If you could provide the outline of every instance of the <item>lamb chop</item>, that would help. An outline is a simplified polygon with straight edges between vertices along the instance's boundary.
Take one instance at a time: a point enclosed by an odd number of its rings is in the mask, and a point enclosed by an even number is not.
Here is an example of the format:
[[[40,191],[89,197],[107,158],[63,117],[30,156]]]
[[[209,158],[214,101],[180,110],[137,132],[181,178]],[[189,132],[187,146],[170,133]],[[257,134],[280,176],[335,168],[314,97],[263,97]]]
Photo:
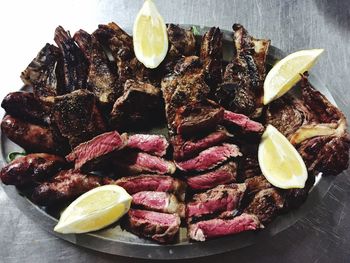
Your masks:
[[[86,90],[77,90],[68,94],[55,97],[55,103],[53,107],[53,117],[54,123],[58,128],[63,137],[68,139],[71,146],[74,147],[82,142],[86,141],[103,132],[107,129],[101,114],[96,105],[94,94]]]
[[[89,62],[88,76],[87,81],[87,85],[88,89],[92,91],[95,95],[98,100],[101,104],[110,108],[115,101],[122,93],[122,88],[119,83],[117,77],[117,73],[116,66],[110,62],[102,47],[94,35],[89,34],[83,30],[79,30],[79,31],[75,33],[74,38],[80,48]]]
[[[270,40],[256,39],[249,35],[245,28],[239,24],[233,24],[235,52],[233,59],[226,67],[223,79],[223,84],[220,84],[215,94],[218,103],[227,109],[236,113],[242,113],[250,117],[256,118],[260,116],[262,111],[262,106],[263,84],[265,77],[265,66],[266,58],[270,42]]]
[[[60,26],[55,29],[55,35],[54,39],[59,48],[62,53],[63,57],[64,86],[66,92],[71,92],[75,90],[87,88],[86,84],[88,67],[88,63],[79,47],[76,44],[68,31],[65,31],[63,27]]]
[[[33,87],[33,91],[36,97],[45,100],[46,97],[48,97],[65,94],[66,90],[63,81],[63,74],[62,55],[59,49],[53,45],[47,43],[39,52],[37,55],[27,67],[21,74],[21,78],[24,83],[29,86]]]

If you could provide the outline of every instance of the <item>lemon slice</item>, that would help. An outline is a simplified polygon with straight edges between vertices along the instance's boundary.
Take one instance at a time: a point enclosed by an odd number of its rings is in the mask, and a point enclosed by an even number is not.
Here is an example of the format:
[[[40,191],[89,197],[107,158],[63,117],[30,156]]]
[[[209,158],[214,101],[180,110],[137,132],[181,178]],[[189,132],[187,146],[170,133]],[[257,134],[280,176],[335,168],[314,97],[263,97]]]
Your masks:
[[[168,38],[167,33],[166,26],[163,19],[159,13],[155,5],[152,0],[146,0],[138,14],[134,23],[133,30],[133,42],[135,54],[138,60],[144,64],[148,68],[156,68],[164,59],[167,53],[168,47]]]
[[[266,105],[272,101],[280,97],[290,90],[301,78],[300,74],[302,74],[310,69],[315,63],[317,59],[324,50],[325,49],[311,49],[309,50],[304,50],[293,53],[284,58],[274,65],[267,75],[264,82],[264,94],[263,103]]]
[[[258,161],[263,174],[270,183],[275,186],[283,189],[298,188],[304,188],[307,177],[307,169],[301,157],[297,151],[284,135],[279,132],[276,128],[271,125],[268,125],[262,137],[258,150]]]
[[[60,233],[83,233],[98,230],[117,221],[119,219],[129,210],[132,198],[122,187],[115,185],[105,185],[91,190],[82,195],[69,205],[62,214],[58,223],[53,230]]]

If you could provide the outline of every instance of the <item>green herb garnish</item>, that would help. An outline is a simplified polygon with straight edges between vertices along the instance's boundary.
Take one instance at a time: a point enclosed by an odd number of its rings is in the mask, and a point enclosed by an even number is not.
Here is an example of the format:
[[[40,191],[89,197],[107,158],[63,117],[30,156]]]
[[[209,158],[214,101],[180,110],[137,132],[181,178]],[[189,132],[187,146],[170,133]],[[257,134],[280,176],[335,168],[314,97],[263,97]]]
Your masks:
[[[192,31],[195,36],[201,35],[200,34],[200,32],[199,27],[195,26],[192,26]]]
[[[11,162],[17,158],[23,156],[27,155],[26,154],[25,150],[24,152],[12,152],[8,154],[7,158],[7,162]]]

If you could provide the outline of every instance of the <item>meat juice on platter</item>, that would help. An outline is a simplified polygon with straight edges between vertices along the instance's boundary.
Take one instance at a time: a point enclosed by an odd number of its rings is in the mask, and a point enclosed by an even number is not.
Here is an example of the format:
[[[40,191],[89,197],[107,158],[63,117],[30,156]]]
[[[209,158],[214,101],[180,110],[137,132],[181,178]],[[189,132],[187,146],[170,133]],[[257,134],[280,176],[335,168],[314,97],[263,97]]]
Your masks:
[[[290,92],[266,106],[262,104],[263,86],[268,66],[266,60],[271,40],[253,38],[240,24],[233,24],[233,55],[228,62],[223,60],[223,37],[219,28],[213,26],[199,39],[192,31],[173,24],[167,25],[169,48],[165,60],[155,69],[147,69],[135,57],[131,37],[115,23],[100,26],[91,35],[81,29],[72,36],[60,26],[56,29],[54,39],[57,45],[46,44],[21,75],[23,82],[32,88],[32,92],[14,92],[7,95],[1,105],[7,113],[1,124],[2,133],[30,154],[18,158],[2,168],[0,176],[3,183],[23,188],[34,203],[51,208],[67,205],[82,194],[98,186],[113,184],[123,187],[133,198],[132,207],[120,222],[121,227],[139,236],[160,243],[177,243],[180,227],[186,227],[189,240],[199,241],[264,228],[277,216],[302,205],[315,181],[315,176],[321,172],[325,175],[336,175],[348,167],[350,140],[344,114],[329,102],[326,97],[312,87],[305,74],[300,82],[301,96],[297,97]],[[280,189],[267,182],[260,169],[257,154],[260,138],[267,124],[272,124],[288,138],[301,155],[308,169],[308,178],[303,189]],[[143,131],[167,126],[163,135]]]

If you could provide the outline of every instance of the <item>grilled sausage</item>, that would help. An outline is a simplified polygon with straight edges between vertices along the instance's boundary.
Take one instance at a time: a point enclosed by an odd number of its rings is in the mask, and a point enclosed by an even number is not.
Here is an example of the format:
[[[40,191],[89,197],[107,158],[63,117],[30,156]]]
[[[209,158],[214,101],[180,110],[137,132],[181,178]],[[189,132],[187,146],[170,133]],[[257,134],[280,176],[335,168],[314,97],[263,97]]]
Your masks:
[[[67,162],[66,164],[65,159],[59,156],[50,154],[42,153],[38,153],[34,154],[30,154],[16,159],[1,169],[0,177],[3,183],[9,185],[14,185],[19,186],[41,181],[47,179],[55,174],[63,168],[67,167]]]

